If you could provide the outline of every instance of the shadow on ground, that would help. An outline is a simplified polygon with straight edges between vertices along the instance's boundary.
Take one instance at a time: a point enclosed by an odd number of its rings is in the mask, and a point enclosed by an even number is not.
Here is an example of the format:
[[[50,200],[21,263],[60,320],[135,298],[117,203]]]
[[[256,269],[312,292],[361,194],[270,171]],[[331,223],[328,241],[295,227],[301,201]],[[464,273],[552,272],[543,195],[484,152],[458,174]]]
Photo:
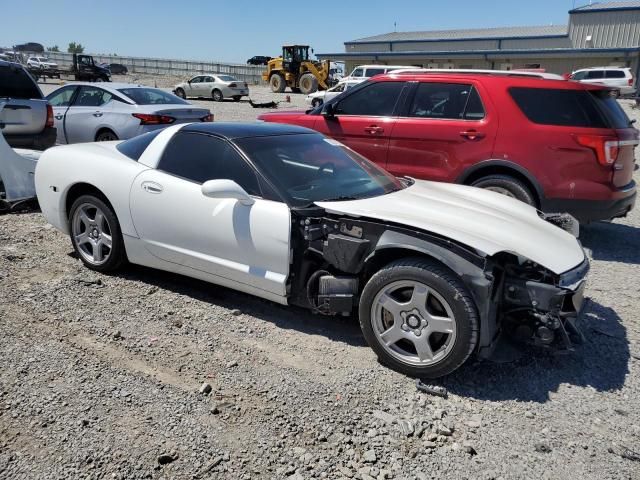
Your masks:
[[[581,232],[580,239],[584,246],[592,251],[593,260],[612,261],[633,264],[640,264],[640,228],[620,223],[596,222],[580,228]]]

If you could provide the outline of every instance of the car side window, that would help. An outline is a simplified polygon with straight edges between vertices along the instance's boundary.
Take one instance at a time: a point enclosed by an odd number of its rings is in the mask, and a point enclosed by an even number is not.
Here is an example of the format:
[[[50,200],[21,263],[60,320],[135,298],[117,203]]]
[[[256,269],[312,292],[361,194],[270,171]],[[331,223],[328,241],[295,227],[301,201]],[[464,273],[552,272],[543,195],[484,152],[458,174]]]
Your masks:
[[[369,68],[366,73],[366,77],[372,77],[385,73],[385,69],[383,68]]]
[[[106,91],[96,87],[86,86],[82,86],[78,95],[72,106],[93,107],[98,107],[108,103],[112,99],[113,95]]]
[[[166,147],[158,166],[159,170],[169,173],[200,184],[212,179],[227,179],[235,181],[251,195],[262,196],[256,173],[228,142],[222,139],[199,133],[179,132],[174,136]]]
[[[354,70],[351,76],[354,77],[362,77],[363,75],[363,70],[362,68],[358,68]]]
[[[484,117],[484,110],[477,94],[471,95],[474,90],[472,86],[467,84],[429,83],[424,82],[418,85],[409,113],[410,117],[445,119],[476,119]],[[468,118],[465,114],[465,108],[469,107],[468,114]]]
[[[622,70],[609,70],[605,72],[605,77],[608,78],[625,78],[625,72]]]
[[[213,83],[215,81],[213,77],[205,77],[204,82],[207,83]]]
[[[193,78],[192,78],[190,82],[191,83],[201,83],[201,78],[203,77],[198,76]]]
[[[604,78],[604,71],[600,70],[592,70],[594,71],[589,71],[586,78],[589,79],[600,79]]]
[[[65,107],[70,106],[73,95],[76,90],[76,86],[67,86],[69,87],[64,87],[49,97],[48,100],[49,104],[53,107]]]
[[[580,72],[576,72],[571,78],[574,80],[582,80],[586,78],[587,74],[587,72],[586,71],[582,71]]]
[[[395,107],[404,86],[405,82],[375,82],[362,89],[357,91],[338,102],[335,108],[335,114],[340,115],[384,116],[388,116],[393,115]]]

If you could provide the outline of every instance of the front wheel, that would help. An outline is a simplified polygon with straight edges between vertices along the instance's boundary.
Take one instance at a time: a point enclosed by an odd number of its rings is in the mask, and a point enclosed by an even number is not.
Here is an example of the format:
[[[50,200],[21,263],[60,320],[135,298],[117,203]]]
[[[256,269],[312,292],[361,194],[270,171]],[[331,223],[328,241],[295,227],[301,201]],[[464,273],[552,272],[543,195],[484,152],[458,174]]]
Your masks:
[[[84,265],[93,270],[104,272],[113,271],[120,267],[126,260],[125,248],[118,220],[113,210],[104,200],[93,195],[83,195],[73,202],[69,215],[69,232],[74,249]]]
[[[175,94],[179,97],[183,99],[186,99],[186,95],[184,90],[182,88],[178,88],[175,90]]]
[[[380,361],[393,369],[410,376],[421,378],[437,378],[453,372],[465,362],[477,345],[479,324],[476,306],[468,290],[456,274],[437,262],[425,259],[411,258],[392,262],[373,275],[364,288],[360,301],[359,312],[360,325],[367,343],[376,353]]]
[[[284,92],[287,85],[285,78],[282,74],[278,73],[273,73],[269,81],[271,89],[273,93],[280,93]]]
[[[212,96],[213,100],[217,102],[222,102],[224,99],[224,97],[221,91],[217,89],[215,89],[214,91],[213,89]]]
[[[323,100],[319,98],[317,98],[312,100],[312,107],[316,108],[323,104]]]

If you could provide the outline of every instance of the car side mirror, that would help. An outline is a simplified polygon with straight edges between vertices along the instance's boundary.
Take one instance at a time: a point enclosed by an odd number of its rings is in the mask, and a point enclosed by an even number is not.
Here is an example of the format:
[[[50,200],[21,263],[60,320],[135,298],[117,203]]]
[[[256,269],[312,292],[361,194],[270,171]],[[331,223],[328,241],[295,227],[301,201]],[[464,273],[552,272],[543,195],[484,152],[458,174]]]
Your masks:
[[[322,109],[321,114],[327,118],[334,118],[335,116],[335,108],[333,103],[325,103]]]
[[[203,195],[210,198],[225,199],[235,199],[245,206],[249,206],[255,203],[255,200],[239,185],[235,181],[226,179],[217,179],[215,180],[209,180],[202,184],[201,190]]]

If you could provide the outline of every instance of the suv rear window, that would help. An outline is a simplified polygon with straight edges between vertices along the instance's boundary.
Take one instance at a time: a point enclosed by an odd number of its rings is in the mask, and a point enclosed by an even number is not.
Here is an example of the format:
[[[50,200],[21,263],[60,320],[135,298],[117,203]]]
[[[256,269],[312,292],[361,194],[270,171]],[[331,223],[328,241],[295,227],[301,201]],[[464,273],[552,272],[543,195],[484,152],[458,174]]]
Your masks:
[[[42,94],[32,78],[22,67],[10,65],[0,65],[0,97],[8,97],[18,99],[42,99]]]
[[[605,72],[605,77],[608,78],[625,78],[626,76],[624,71],[622,70],[609,70]]]
[[[117,150],[121,153],[134,160],[138,161],[141,156],[149,145],[163,129],[159,129],[138,136],[122,142],[116,146]]]
[[[629,128],[630,121],[618,103],[610,94],[610,90],[584,90],[548,89],[515,87],[508,90],[518,106],[528,119],[536,124],[595,128]]]

